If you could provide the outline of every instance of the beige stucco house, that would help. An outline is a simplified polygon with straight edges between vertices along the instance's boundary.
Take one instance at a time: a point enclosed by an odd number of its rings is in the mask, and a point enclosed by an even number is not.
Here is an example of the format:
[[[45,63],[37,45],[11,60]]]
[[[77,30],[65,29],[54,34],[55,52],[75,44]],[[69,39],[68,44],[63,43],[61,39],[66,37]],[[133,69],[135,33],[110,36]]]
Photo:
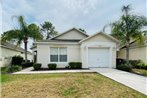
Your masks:
[[[52,63],[56,63],[57,65],[57,67],[64,67],[68,65],[68,62],[82,62],[82,66],[83,68],[96,67],[106,67],[115,68],[116,66],[116,56],[117,44],[120,43],[116,39],[109,35],[101,32],[99,32],[95,34],[90,36],[75,28],[73,28],[59,35],[48,40],[44,40],[35,42],[34,43],[33,47],[31,48],[36,58],[35,62],[43,64],[42,65],[42,67],[47,67],[47,64]]]
[[[140,44],[139,42],[135,41],[131,42],[130,44],[130,48],[129,59],[132,60],[141,60],[145,62],[146,64],[147,62],[147,37],[145,37],[144,40],[144,44]],[[123,59],[127,58],[126,57],[126,49],[124,45],[121,49],[120,47],[120,49],[117,54],[118,54],[117,57]]]
[[[19,55],[23,57],[24,59],[24,54],[25,50],[20,47],[15,47],[17,46],[10,43],[6,42],[5,43],[1,43],[0,46],[0,67],[1,67],[5,66],[10,65],[11,61],[11,58],[16,55]],[[28,55],[28,60],[32,61],[33,57],[32,53],[28,51],[27,55],[28,53],[27,57]]]

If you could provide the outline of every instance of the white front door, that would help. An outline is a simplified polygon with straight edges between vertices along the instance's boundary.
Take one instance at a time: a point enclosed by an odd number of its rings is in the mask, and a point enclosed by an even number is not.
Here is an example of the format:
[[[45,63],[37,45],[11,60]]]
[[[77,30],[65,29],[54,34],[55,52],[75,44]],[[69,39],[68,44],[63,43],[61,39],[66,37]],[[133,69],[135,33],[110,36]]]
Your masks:
[[[109,48],[89,48],[88,51],[88,66],[91,67],[109,67]]]

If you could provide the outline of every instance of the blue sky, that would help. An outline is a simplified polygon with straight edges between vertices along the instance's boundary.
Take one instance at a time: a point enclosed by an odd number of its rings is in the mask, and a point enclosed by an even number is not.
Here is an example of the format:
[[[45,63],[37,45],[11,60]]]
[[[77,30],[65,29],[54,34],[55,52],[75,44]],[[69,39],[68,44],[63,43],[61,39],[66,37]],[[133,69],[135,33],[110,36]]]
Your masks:
[[[146,0],[1,0],[0,3],[1,3],[0,8],[0,19],[0,27],[2,27],[2,29],[1,33],[10,29],[17,28],[18,28],[16,20],[12,20],[12,16],[23,15],[28,23],[35,23],[39,25],[43,23],[44,21],[48,21],[52,22],[58,32],[61,33],[73,27],[80,28],[82,28],[86,30],[89,35],[93,34],[102,30],[104,26],[105,25],[113,22],[117,20],[118,20],[122,13],[120,8],[124,5],[126,5],[130,4],[132,8],[132,13],[133,13],[146,16],[147,14],[146,8],[147,3]],[[110,33],[109,27],[107,30],[106,28],[106,33]]]

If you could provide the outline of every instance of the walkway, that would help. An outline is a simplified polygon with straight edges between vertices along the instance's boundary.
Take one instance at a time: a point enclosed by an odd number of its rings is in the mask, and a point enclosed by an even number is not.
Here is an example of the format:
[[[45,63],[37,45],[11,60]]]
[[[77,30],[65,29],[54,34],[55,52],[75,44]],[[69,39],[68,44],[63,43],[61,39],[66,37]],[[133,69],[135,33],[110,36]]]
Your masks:
[[[32,71],[33,69],[33,67],[28,67],[30,68],[27,68],[18,72],[12,73],[15,74],[35,74],[48,73],[75,73],[80,72],[80,73],[84,72],[82,73],[89,72],[96,72],[88,69],[82,69],[70,70],[66,69],[68,70],[56,70],[42,71]]]
[[[104,68],[91,68],[92,71],[95,71],[107,77],[116,81],[129,87],[135,90],[147,95],[147,77],[142,76],[135,74],[127,72],[121,71],[116,69]]]

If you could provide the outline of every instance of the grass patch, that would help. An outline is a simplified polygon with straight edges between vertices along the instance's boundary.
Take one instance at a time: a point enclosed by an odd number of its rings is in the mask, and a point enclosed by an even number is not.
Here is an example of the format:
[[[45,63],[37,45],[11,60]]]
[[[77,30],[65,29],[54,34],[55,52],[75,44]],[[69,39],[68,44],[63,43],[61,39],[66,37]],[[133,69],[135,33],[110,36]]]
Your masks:
[[[147,77],[147,70],[143,69],[133,69],[132,71],[135,73],[142,75]]]
[[[76,93],[77,92],[76,88],[71,86],[71,87],[68,88],[62,91],[64,92],[62,93],[64,97],[65,96],[70,96]]]
[[[2,98],[37,98],[83,98],[129,98],[146,98],[146,96],[136,91],[118,83],[99,74],[93,73],[67,73],[63,74],[40,74],[18,75],[2,74]]]
[[[7,72],[7,67],[0,67],[0,70],[2,74],[7,73],[6,70]]]

